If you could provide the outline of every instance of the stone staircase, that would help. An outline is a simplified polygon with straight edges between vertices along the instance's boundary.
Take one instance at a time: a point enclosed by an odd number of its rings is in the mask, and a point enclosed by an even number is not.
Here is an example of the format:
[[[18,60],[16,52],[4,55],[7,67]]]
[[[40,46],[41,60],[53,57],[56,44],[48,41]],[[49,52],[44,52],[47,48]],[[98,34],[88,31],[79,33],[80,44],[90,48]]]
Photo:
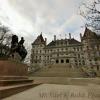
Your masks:
[[[71,67],[67,65],[66,67],[66,65],[60,66],[62,65],[57,66],[59,65],[51,65],[53,66],[49,66],[45,68],[41,68],[41,69],[31,74],[31,76],[32,76],[36,77],[34,76],[39,77],[70,77],[74,78],[79,77],[86,77],[86,75],[82,70],[81,68],[71,68]]]
[[[33,87],[37,85],[35,84],[33,84],[33,80],[26,78],[28,79],[8,79],[0,80],[0,100],[3,98],[7,97],[14,94],[21,92],[25,90]]]
[[[21,84],[19,85],[23,84],[26,85],[24,84],[29,84],[29,83],[33,84],[33,80],[25,79],[15,79],[17,80],[13,79],[15,80],[0,80],[0,86],[12,86],[17,85]]]
[[[36,86],[38,84],[34,84],[32,79],[29,79],[27,75],[27,65],[20,63],[7,60],[0,60],[0,100],[3,98],[7,97],[12,95],[23,91],[32,87]]]

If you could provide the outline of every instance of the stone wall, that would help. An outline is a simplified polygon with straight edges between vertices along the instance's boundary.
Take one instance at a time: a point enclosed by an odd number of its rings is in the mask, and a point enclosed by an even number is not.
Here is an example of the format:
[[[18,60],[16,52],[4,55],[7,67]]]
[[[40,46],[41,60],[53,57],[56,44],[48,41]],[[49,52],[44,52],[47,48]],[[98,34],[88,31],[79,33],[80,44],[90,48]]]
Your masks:
[[[1,60],[0,63],[0,79],[2,77],[6,78],[4,77],[26,77],[27,76],[27,72],[28,70],[27,65],[20,63],[12,61],[5,60]]]

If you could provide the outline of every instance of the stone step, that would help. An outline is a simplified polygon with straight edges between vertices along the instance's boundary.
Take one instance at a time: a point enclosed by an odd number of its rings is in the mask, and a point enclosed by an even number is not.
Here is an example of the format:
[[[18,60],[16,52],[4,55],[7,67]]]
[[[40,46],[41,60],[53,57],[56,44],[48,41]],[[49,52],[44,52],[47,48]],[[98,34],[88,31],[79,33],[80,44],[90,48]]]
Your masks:
[[[60,67],[64,68],[68,67],[66,68],[70,67],[69,68],[71,67],[70,64],[54,64],[56,65],[52,65],[48,67],[55,67],[60,68]]]
[[[85,75],[85,74],[82,70],[81,68],[75,68],[77,67],[72,68],[72,67],[65,65],[67,66],[63,65],[65,66],[58,65],[60,66],[54,65],[50,66],[43,68],[39,69],[41,70],[36,71],[33,73],[31,73],[31,76],[35,76],[44,77],[58,77],[56,76],[61,77],[87,77],[87,75]]]
[[[79,72],[81,70],[76,69],[78,70],[70,69],[44,69],[46,70],[41,70],[37,72],[44,72],[42,71],[49,72]]]
[[[28,77],[26,76],[0,76],[0,80],[11,80],[24,79],[28,79]]]
[[[61,71],[59,72],[63,71],[65,72],[74,71],[78,71],[76,72],[81,71],[80,68],[66,68],[58,67],[60,68],[54,67],[50,67],[52,68],[43,68],[39,70],[38,71],[38,72],[49,71],[55,71],[53,72],[57,71],[55,72]]]
[[[36,76],[45,77],[43,76],[47,77],[51,77],[49,76],[53,77],[57,77],[55,76],[62,77],[83,77],[84,76],[85,77],[85,75],[83,75],[84,74],[80,72],[76,72],[72,73],[73,72],[65,73],[59,73],[61,72],[56,73],[52,72],[54,73],[50,72],[48,73],[46,72],[42,72],[40,73],[36,73],[31,76]]]
[[[31,77],[31,79],[34,79],[34,83],[47,83],[51,84],[49,83],[54,84],[58,84],[71,85],[85,85],[92,84],[96,84],[100,85],[100,79],[98,78],[77,78],[63,77],[39,77],[35,76],[37,77]]]
[[[51,77],[49,76],[54,77],[58,76],[61,77],[59,76],[64,77],[64,76],[67,77],[85,77],[84,71],[83,73],[82,70],[79,68],[68,68],[70,67],[65,68],[59,67],[60,68],[54,67],[49,68],[51,67],[48,68],[45,68],[41,69],[38,71],[32,74],[32,76],[38,76],[42,77],[46,76],[47,77]]]
[[[13,85],[22,84],[33,83],[33,80],[25,79],[17,79],[15,80],[0,80],[0,86],[6,86]]]
[[[0,88],[0,100],[3,98],[10,96],[17,93],[21,92],[25,90],[33,87],[39,85],[39,84],[28,83],[28,84],[15,85],[11,86],[7,86],[3,87],[5,86],[1,87]]]

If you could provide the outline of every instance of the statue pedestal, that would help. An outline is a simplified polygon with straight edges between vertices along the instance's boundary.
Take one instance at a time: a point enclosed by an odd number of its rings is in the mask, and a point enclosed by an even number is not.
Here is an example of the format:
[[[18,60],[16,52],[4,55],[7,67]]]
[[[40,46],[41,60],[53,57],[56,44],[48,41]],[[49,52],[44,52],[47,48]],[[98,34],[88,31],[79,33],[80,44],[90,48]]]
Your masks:
[[[13,58],[11,55],[8,59],[11,61],[18,62],[20,63],[21,59],[21,57],[16,51],[13,55]]]
[[[18,62],[11,61],[3,60],[5,61],[0,61],[0,79],[4,79],[2,80],[10,78],[11,79],[17,79],[15,78],[19,79],[18,78],[22,79],[27,78],[27,69],[28,71],[27,65],[23,64],[21,64]]]
[[[23,64],[22,64],[18,62],[7,60],[0,60],[0,99],[11,95],[24,90],[33,86],[33,80],[29,80],[27,75],[28,75],[27,69],[28,69],[27,65]]]

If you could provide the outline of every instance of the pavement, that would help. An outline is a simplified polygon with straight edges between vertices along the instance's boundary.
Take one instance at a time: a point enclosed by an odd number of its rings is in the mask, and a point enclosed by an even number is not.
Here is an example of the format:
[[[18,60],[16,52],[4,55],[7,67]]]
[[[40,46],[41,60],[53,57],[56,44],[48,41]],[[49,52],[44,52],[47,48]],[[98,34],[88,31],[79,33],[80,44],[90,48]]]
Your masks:
[[[69,85],[87,85],[93,83],[91,84],[95,84],[100,85],[100,78],[78,78],[64,77],[30,77],[30,79],[34,80],[34,83],[37,84],[42,84],[40,83],[45,84],[56,84]]]
[[[23,92],[17,94],[4,99],[1,100],[100,100],[100,85],[94,84],[89,84],[85,86],[71,85],[66,85],[50,84],[42,84],[38,86],[27,90]]]

